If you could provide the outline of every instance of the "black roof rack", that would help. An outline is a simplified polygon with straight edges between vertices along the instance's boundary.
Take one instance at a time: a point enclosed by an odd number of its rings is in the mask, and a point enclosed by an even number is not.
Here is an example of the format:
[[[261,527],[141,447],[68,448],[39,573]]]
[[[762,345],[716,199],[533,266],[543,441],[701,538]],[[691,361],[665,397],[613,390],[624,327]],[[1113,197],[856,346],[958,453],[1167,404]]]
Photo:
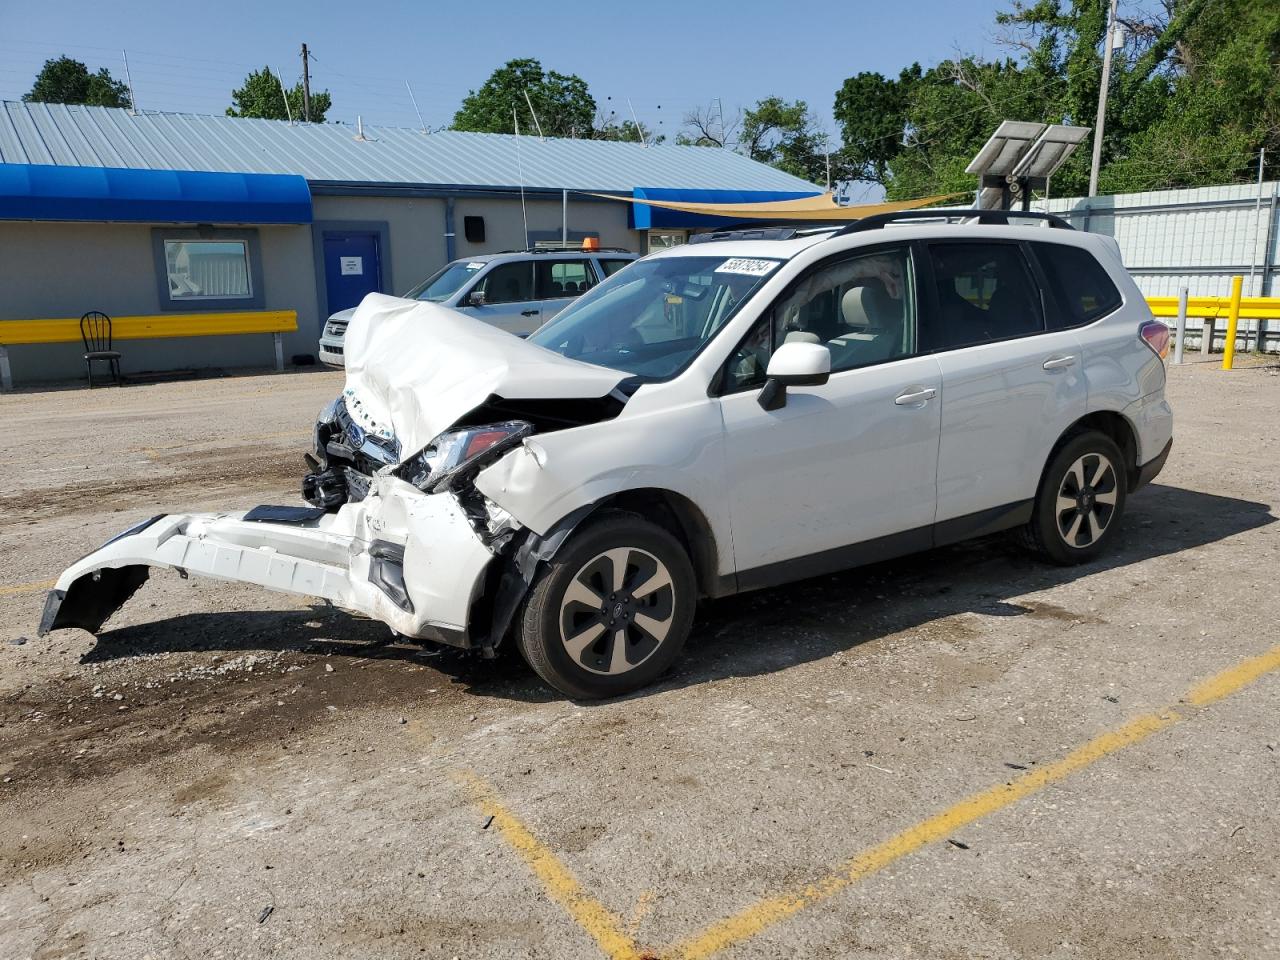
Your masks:
[[[600,247],[592,249],[583,249],[580,244],[546,247],[535,247],[497,251],[495,255],[519,253],[546,254],[582,253],[586,254],[609,253],[625,253],[634,255],[634,251],[620,247]],[[483,256],[491,254],[479,254]]]
[[[703,243],[727,240],[785,240],[823,233],[829,233],[839,229],[839,224],[831,224],[816,227],[811,225],[799,226],[743,226],[716,230],[706,233],[694,234],[690,236],[688,243]]]
[[[976,219],[981,225],[1010,225],[1010,220],[1039,220],[1047,222],[1051,228],[1074,230],[1073,226],[1062,218],[1050,213],[1010,210],[992,210],[918,209],[893,213],[877,214],[854,221],[837,231],[836,236],[878,229],[897,222],[917,220],[958,219]]]

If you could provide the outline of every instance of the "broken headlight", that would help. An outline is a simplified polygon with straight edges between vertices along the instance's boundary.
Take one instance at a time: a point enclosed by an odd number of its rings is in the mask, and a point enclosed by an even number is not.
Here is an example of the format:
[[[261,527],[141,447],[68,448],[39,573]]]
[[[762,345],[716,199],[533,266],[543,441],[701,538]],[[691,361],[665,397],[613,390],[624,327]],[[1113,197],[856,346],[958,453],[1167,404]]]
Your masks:
[[[395,471],[397,476],[426,492],[433,493],[449,489],[462,477],[472,475],[516,445],[533,432],[532,425],[524,421],[509,421],[500,423],[466,428],[441,434],[419,453],[405,462]]]

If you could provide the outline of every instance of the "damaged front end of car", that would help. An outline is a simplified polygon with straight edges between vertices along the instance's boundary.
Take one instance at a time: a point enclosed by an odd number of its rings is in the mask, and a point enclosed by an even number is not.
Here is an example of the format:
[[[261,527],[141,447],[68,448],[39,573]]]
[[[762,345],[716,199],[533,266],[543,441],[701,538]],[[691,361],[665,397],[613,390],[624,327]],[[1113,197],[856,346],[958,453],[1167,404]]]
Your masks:
[[[94,633],[144,584],[153,566],[320,599],[384,622],[398,635],[492,652],[505,632],[537,565],[580,518],[571,515],[541,536],[526,528],[475,486],[476,474],[506,456],[542,456],[527,440],[536,433],[609,419],[619,414],[628,396],[617,388],[622,376],[566,360],[442,308],[370,296],[349,327],[348,385],[319,417],[302,487],[308,506],[261,506],[242,513],[158,515],[128,530],[66,569],[48,596],[39,632],[76,626]],[[414,356],[432,356],[432,363],[410,362]]]

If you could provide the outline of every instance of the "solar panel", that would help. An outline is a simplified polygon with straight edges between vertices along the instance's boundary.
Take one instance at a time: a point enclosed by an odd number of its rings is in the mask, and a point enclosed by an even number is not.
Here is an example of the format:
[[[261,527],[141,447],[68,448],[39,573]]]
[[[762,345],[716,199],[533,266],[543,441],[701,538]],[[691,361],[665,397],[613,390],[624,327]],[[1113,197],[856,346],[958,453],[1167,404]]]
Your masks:
[[[1013,170],[1013,176],[1037,179],[1047,179],[1057,171],[1080,143],[1084,141],[1092,128],[1061,125],[1050,125],[1037,139],[1025,153]]]
[[[982,209],[1008,208],[1017,198],[1022,200],[1024,209],[1032,188],[1045,188],[1049,179],[1063,164],[1079,144],[1087,138],[1092,128],[1033,122],[1004,120],[966,168],[966,172],[980,177],[978,207]]]
[[[1048,124],[1029,122],[1004,120],[967,167],[965,172],[982,176],[1008,176],[1030,146],[1047,128]]]

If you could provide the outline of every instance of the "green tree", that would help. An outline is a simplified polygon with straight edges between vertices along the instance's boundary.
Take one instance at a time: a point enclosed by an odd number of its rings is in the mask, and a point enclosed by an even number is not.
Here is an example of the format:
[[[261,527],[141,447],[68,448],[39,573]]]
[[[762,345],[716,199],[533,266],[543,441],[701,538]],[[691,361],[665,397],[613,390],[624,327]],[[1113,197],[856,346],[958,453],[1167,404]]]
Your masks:
[[[841,160],[851,179],[886,184],[889,178],[889,163],[903,150],[912,93],[923,77],[919,63],[902,71],[897,80],[891,80],[878,73],[862,72],[846,80],[836,95],[834,113],[841,130],[843,142]]]
[[[1172,118],[1171,105],[1186,75],[1178,59],[1184,52],[1187,33],[1210,7],[1209,0],[1168,0],[1161,15],[1119,15],[1126,34],[1125,44],[1113,56],[1100,188],[1106,191],[1145,188],[1125,183],[1132,177],[1118,177],[1120,160],[1133,160],[1133,145]],[[997,23],[1008,32],[1008,41],[1027,52],[1023,68],[1045,86],[1045,93],[1052,104],[1051,119],[1087,126],[1095,124],[1108,12],[1108,0],[1038,0],[1030,5],[1016,1],[1012,10],[997,15]],[[1055,192],[1084,193],[1087,187],[1091,143],[1084,145],[1055,178]],[[1166,161],[1160,174],[1174,186],[1187,182],[1202,182],[1190,168],[1171,169]]]
[[[625,120],[620,123],[613,120],[605,120],[598,118],[592,133],[592,138],[601,140],[640,143],[642,133],[644,142],[651,145],[665,142],[665,134],[656,134],[641,121],[638,129],[635,121]]]
[[[494,71],[479,90],[471,90],[454,116],[451,126],[453,130],[513,134],[517,115],[522,133],[536,133],[539,127],[544,135],[558,137],[586,137],[591,135],[596,114],[596,104],[585,80],[577,76],[544,71],[538,59],[514,59]],[[536,116],[536,123],[530,113],[530,103]]]
[[[1241,0],[1164,0],[1154,13],[1141,11],[1136,2],[1121,3],[1119,20],[1125,29],[1124,43],[1113,58],[1100,184],[1103,193],[1198,185],[1248,179],[1261,146],[1280,155],[1280,4]],[[847,80],[835,96],[835,114],[843,135],[839,166],[853,177],[882,183],[891,199],[972,190],[976,183],[963,169],[1003,118],[1094,126],[1109,0],[1015,0],[1013,8],[997,15],[996,25],[1014,56],[995,60],[960,56],[923,71],[913,64],[893,80],[876,73],[860,73]],[[1054,194],[1080,194],[1087,189],[1091,147],[1087,141],[1053,177]]]
[[[827,139],[805,101],[786,102],[775,96],[764,99],[743,112],[739,149],[752,159],[766,163],[813,183],[825,182]]]
[[[304,116],[304,91],[301,83],[287,89],[288,98],[287,105],[279,80],[269,66],[260,70],[251,72],[246,78],[242,87],[232,92],[233,105],[226,109],[226,116],[283,120],[289,119],[302,120]],[[310,121],[320,123],[324,122],[331,105],[331,97],[328,91],[313,91],[311,95]]]
[[[106,68],[101,68],[95,73],[90,73],[85,64],[64,55],[56,59],[46,60],[30,91],[23,96],[23,101],[88,105],[129,108],[131,103],[126,84],[115,80]]]

